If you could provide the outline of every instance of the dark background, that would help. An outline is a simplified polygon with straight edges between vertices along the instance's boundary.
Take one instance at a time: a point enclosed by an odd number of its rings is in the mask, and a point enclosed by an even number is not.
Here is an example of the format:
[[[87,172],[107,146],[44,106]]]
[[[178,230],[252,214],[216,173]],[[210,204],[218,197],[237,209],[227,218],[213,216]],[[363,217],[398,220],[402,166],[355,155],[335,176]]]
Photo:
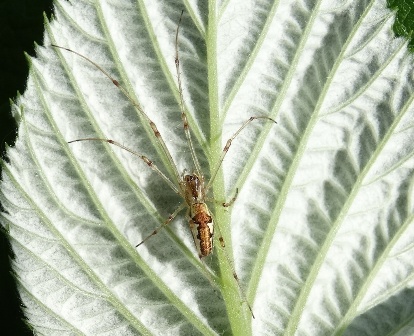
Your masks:
[[[26,81],[28,74],[28,64],[25,57],[24,52],[34,56],[34,43],[43,44],[44,12],[50,19],[52,7],[52,0],[0,0],[0,141],[0,153],[4,158],[5,150],[5,143],[12,147],[16,134],[16,124],[12,118],[9,98],[15,99],[18,91],[22,94],[25,90]],[[21,306],[10,264],[11,250],[5,232],[0,229],[0,316],[1,334],[5,336],[10,335],[17,336],[34,335],[24,322]]]
[[[34,43],[42,45],[44,20],[43,13],[50,19],[52,10],[52,0],[0,0],[0,141],[0,156],[5,157],[5,143],[12,147],[16,134],[16,125],[11,116],[10,104],[9,99],[17,97],[17,91],[24,93],[26,80],[28,75],[28,64],[23,53],[25,52],[34,57]],[[11,252],[6,235],[0,226],[0,318],[2,335],[33,335],[25,324],[21,309],[21,305],[11,270],[10,262]],[[398,10],[394,30],[398,36],[409,36],[414,30],[414,0],[388,0],[388,5],[396,11],[400,3],[402,5]],[[413,39],[410,44],[410,50],[414,49]]]

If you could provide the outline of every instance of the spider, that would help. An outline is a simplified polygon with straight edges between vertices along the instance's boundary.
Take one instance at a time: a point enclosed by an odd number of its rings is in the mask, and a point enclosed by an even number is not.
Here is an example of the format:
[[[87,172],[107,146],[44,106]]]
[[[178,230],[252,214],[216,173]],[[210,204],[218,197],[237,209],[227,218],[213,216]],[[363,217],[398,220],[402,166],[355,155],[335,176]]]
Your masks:
[[[220,234],[219,239],[220,246],[224,249],[226,258],[232,270],[233,277],[237,284],[242,301],[246,303],[253,318],[255,318],[253,311],[241,286],[230,256],[225,249],[225,243],[219,225],[215,222],[206,202],[210,201],[207,196],[233,140],[237,137],[244,128],[254,120],[263,119],[276,123],[273,119],[266,116],[253,116],[246,120],[238,130],[228,139],[219,159],[212,171],[210,179],[206,181],[195,151],[185,110],[180,72],[180,67],[178,46],[179,30],[183,15],[182,10],[178,23],[175,35],[175,60],[181,117],[186,138],[191,154],[195,169],[192,173],[186,173],[180,174],[171,154],[156,125],[120,83],[98,64],[85,56],[71,49],[52,44],[53,47],[63,49],[80,57],[90,63],[107,77],[126,97],[148,123],[152,130],[153,134],[172,167],[175,178],[174,182],[168,177],[147,157],[111,139],[97,138],[92,137],[76,139],[68,142],[69,143],[84,141],[98,141],[105,142],[123,149],[140,158],[170,186],[174,192],[182,197],[183,201],[167,219],[140,242],[136,246],[137,248],[159,232],[163,228],[172,222],[179,213],[186,208],[190,229],[198,256],[203,264],[203,258],[213,253],[213,240],[215,223]],[[230,201],[221,203],[222,207],[229,207],[235,202],[238,192],[236,188],[236,194]]]

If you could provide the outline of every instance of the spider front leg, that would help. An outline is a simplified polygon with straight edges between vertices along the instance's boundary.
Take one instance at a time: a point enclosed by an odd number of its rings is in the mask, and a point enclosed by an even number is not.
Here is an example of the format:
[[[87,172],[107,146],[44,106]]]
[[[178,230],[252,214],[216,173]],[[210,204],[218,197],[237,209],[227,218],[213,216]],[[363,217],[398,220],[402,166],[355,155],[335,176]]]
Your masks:
[[[212,174],[210,178],[210,179],[205,187],[205,194],[210,189],[224,160],[225,156],[227,155],[228,151],[230,148],[232,143],[237,137],[244,128],[249,125],[252,121],[262,119],[270,121],[276,124],[277,122],[273,119],[269,117],[265,116],[252,116],[242,124],[242,126],[227,140],[226,144],[223,149],[219,159],[216,164],[215,168],[212,170]]]

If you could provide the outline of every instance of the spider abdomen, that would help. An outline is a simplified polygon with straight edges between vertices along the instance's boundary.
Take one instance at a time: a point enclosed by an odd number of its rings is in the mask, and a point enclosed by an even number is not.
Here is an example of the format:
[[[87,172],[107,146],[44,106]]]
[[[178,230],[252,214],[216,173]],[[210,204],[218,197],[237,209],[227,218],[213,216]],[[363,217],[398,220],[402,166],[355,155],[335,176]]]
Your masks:
[[[212,253],[213,245],[213,235],[214,231],[213,226],[213,220],[209,210],[205,203],[195,203],[191,205],[190,214],[190,227],[193,232],[196,247],[200,258],[207,256]]]

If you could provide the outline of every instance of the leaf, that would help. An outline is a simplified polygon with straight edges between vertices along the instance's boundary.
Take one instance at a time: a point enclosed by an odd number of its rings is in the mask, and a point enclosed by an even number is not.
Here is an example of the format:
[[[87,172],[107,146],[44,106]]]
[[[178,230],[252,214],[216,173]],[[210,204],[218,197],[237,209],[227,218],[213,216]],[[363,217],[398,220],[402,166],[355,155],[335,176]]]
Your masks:
[[[413,66],[404,40],[392,36],[393,13],[385,8],[385,1],[319,2],[136,2],[119,1],[83,2],[57,1],[54,20],[46,25],[45,47],[37,50],[38,58],[32,60],[27,92],[14,103],[15,116],[20,119],[19,137],[3,165],[1,202],[5,210],[0,220],[8,231],[14,255],[14,271],[28,322],[37,334],[58,335],[213,334],[332,335],[407,335],[413,323],[413,167]],[[212,174],[227,141],[250,116],[268,116],[278,121],[253,120],[233,141],[211,189],[209,206],[214,216],[216,228],[214,255],[199,261],[184,211],[169,225],[136,249],[136,245],[163,223],[183,200],[143,160],[116,146],[97,141],[67,142],[86,137],[110,138],[150,159],[176,184],[174,169],[145,117],[97,67],[78,55],[50,46],[54,43],[82,54],[113,76],[156,125],[180,173],[196,170],[184,133],[180,113],[180,98],[175,67],[175,36],[181,10],[185,9],[178,36],[178,45],[184,104],[197,156],[207,180]],[[229,209],[219,204],[231,199],[238,189],[240,194]],[[252,306],[256,319],[252,319],[243,295]],[[218,234],[222,233],[226,247],[221,249]],[[240,283],[233,279],[233,262]]]

